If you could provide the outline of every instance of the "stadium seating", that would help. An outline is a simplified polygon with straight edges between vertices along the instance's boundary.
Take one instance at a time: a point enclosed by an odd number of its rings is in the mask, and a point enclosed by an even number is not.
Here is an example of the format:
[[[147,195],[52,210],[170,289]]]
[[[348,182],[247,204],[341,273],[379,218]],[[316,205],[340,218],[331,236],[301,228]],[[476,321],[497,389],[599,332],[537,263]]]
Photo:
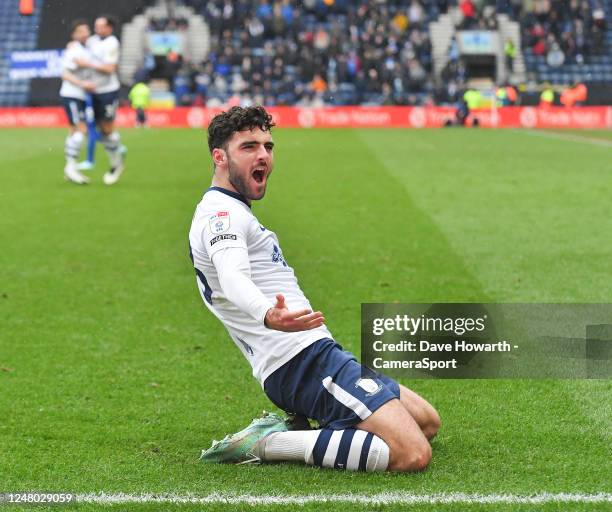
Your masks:
[[[311,0],[297,4],[293,0],[276,1],[238,0],[230,3],[231,9],[226,14],[227,2],[219,1],[183,0],[205,17],[210,27],[212,44],[208,60],[198,71],[212,75],[206,87],[193,87],[194,92],[214,102],[225,102],[233,95],[232,81],[237,77],[249,83],[241,96],[269,103],[327,104],[342,105],[349,103],[374,104],[421,104],[430,100],[433,90],[444,89],[444,79],[439,79],[448,59],[448,41],[454,31],[466,27],[464,16],[457,2],[440,2],[436,0],[395,0],[373,4],[361,2]],[[518,84],[530,78],[537,83],[546,81],[560,85],[568,85],[574,82],[609,83],[612,75],[612,0],[590,0],[591,12],[600,7],[606,13],[608,29],[604,36],[604,46],[595,51],[588,47],[580,59],[566,58],[566,63],[556,68],[546,63],[546,55],[534,55],[526,37],[521,41],[519,22],[524,25],[531,3],[485,1],[478,3],[477,19],[468,28],[481,29],[492,24],[496,26],[502,40],[512,38],[518,50],[511,72],[497,75],[497,81],[509,80]],[[391,59],[400,66],[401,73],[392,72],[383,77],[387,54],[383,53],[369,63],[365,53],[372,42],[349,40],[354,29],[360,39],[370,23],[384,24],[386,37],[393,35],[400,50]],[[366,73],[338,76],[338,72],[345,63],[331,44],[319,53],[314,43],[314,51],[302,53],[304,46],[313,47],[313,39],[321,30],[339,40],[345,54],[348,48],[356,48],[357,58]],[[282,91],[283,82],[269,73],[276,56],[269,53],[271,44],[275,51],[285,50],[282,62],[284,76],[296,84],[292,92]],[[403,57],[404,45],[416,52],[416,60],[427,75],[422,80],[413,81],[413,71]],[[394,24],[396,14],[410,17],[410,10],[416,3],[422,10],[421,24],[408,23],[399,31]],[[310,82],[314,74],[320,74],[327,82],[328,90],[313,93]],[[451,20],[441,43],[435,30],[430,29],[443,18]],[[261,78],[253,81],[250,72],[241,68],[245,57],[260,65],[255,71]],[[413,31],[422,32],[426,43],[423,48],[411,48]],[[459,91],[464,87],[469,76],[453,76],[452,80]],[[249,27],[250,20],[260,20],[262,27]],[[377,72],[372,78],[367,75],[368,67],[375,67]],[[287,53],[299,55],[293,62],[286,60]],[[564,0],[560,2],[569,13],[570,0]],[[226,69],[226,59],[231,64],[228,72],[219,72]],[[248,41],[249,47],[245,53],[243,41]],[[227,47],[233,47],[234,51],[226,54]],[[438,100],[448,95],[435,94]],[[286,14],[285,27],[281,18]],[[590,30],[593,26],[586,24],[585,29]],[[237,17],[245,22],[236,23]],[[279,18],[281,29],[276,26]]]
[[[37,43],[38,27],[42,2],[35,2],[35,10],[31,16],[20,16],[18,9],[18,3],[13,0],[0,0],[0,37],[0,106],[15,106],[27,104],[29,88],[29,80],[13,80],[9,78],[10,58],[11,52],[18,51],[32,50],[36,48]]]
[[[603,46],[597,51],[587,48],[586,52],[578,58],[565,55],[563,64],[556,66],[549,65],[546,54],[536,55],[526,40],[523,51],[527,69],[534,75],[537,82],[548,82],[554,85],[567,85],[578,82],[584,82],[604,84],[612,82],[612,0],[604,0],[597,3],[604,9],[607,28],[603,38]],[[595,10],[592,8],[598,4],[591,2],[591,13]]]
[[[428,24],[439,15],[441,2],[401,0],[370,4],[366,2],[359,3],[346,0],[297,2],[292,0],[274,1],[239,0],[235,2],[184,0],[205,17],[210,28],[212,45],[207,59],[203,64],[193,63],[193,75],[202,77],[194,88],[204,101],[223,102],[236,95],[236,89],[243,99],[270,104],[333,105],[360,104],[418,104],[433,93],[432,58]],[[211,75],[205,88],[200,84],[206,80],[203,74]],[[319,76],[317,88],[312,80]]]
[[[462,12],[455,0],[392,0],[372,2],[341,0],[233,0],[229,2],[222,0],[142,0],[137,14],[125,12],[121,15],[123,49],[119,72],[122,83],[128,88],[136,74],[165,80],[164,91],[173,91],[179,104],[212,102],[212,106],[236,98],[274,105],[426,104],[432,101],[453,101],[464,89],[469,78],[464,69],[444,70],[449,58],[449,39],[457,28],[464,25]],[[548,42],[544,54],[533,53],[533,41],[527,35],[527,3],[483,0],[481,12],[492,13],[501,38],[506,39],[516,29],[517,56],[514,60],[513,73],[496,77],[499,82],[511,77],[513,83],[546,82],[561,86],[580,81],[599,84],[612,83],[612,0],[589,0],[592,9],[602,8],[608,24],[598,51],[587,51],[579,58],[567,55],[563,64],[555,67],[547,63]],[[29,81],[9,79],[9,56],[12,51],[36,49],[42,7],[48,8],[49,2],[38,0],[33,16],[20,16],[13,0],[0,0],[0,106],[26,105],[28,101]],[[147,53],[146,30],[172,27],[169,11],[173,13],[185,35],[186,49],[177,66],[166,66],[161,76],[154,76],[146,64]],[[434,28],[444,18],[450,19],[441,44]],[[317,90],[312,81],[318,74],[322,79]],[[439,94],[450,83],[455,92]],[[474,28],[482,28],[483,20],[475,20]],[[572,0],[561,0],[566,8]]]

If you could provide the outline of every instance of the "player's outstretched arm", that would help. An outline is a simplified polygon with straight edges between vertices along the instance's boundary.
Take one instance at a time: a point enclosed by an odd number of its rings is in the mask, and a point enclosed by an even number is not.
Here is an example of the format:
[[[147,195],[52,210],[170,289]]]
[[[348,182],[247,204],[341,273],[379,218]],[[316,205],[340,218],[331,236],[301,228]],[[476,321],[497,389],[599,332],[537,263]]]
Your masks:
[[[323,314],[319,311],[314,312],[310,309],[306,309],[297,311],[289,311],[285,303],[284,295],[277,293],[276,298],[277,301],[274,307],[269,309],[265,316],[265,326],[271,329],[287,332],[293,332],[313,329],[322,325],[325,321]]]

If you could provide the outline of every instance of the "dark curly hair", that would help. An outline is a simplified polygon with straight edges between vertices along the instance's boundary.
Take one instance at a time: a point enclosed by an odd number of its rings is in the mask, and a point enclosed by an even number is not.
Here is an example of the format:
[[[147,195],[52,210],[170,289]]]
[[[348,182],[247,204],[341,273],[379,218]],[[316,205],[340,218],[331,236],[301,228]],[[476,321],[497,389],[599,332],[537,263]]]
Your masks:
[[[267,112],[263,106],[257,106],[243,107],[235,106],[226,112],[222,112],[214,117],[208,127],[208,142],[209,150],[212,154],[213,149],[218,148],[226,149],[226,145],[228,141],[235,132],[250,130],[257,127],[264,131],[270,131],[275,124],[272,119],[272,116]]]

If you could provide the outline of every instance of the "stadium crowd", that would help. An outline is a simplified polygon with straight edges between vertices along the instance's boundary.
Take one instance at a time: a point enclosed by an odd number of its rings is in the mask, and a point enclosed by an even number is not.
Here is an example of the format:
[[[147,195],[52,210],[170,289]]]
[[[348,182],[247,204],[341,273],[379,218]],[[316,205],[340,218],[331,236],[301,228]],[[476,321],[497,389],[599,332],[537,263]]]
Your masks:
[[[337,104],[415,104],[424,102],[433,92],[431,44],[427,24],[448,8],[447,0],[426,1],[400,0],[385,2],[353,2],[346,0],[309,0],[302,2],[291,0],[219,0],[215,1],[187,0],[188,4],[204,15],[210,28],[212,45],[207,61],[200,63],[183,62],[174,77],[174,90],[180,103],[205,102],[213,98],[224,101],[237,97],[271,105],[295,104],[314,105],[326,103]]]
[[[190,62],[170,51],[162,63],[162,76],[169,80],[179,104],[226,103],[262,103],[268,105],[294,105],[315,106],[325,104],[415,105],[456,100],[468,79],[466,67],[461,61],[454,39],[449,48],[449,61],[439,81],[434,80],[432,72],[432,53],[428,24],[451,7],[458,7],[463,16],[456,29],[497,30],[497,13],[504,13],[521,21],[524,45],[535,54],[558,51],[579,63],[586,54],[601,52],[604,47],[605,16],[598,0],[377,0],[372,2],[341,0],[184,0],[203,15],[210,27],[211,50],[205,62]],[[150,30],[185,29],[187,20],[164,19],[151,21]],[[509,40],[504,48],[510,69],[517,50]],[[138,80],[144,79],[153,67],[146,62]]]
[[[521,22],[523,42],[525,47],[529,49],[533,55],[547,55],[547,63],[551,66],[558,66],[566,62],[570,62],[580,64],[584,63],[585,57],[592,54],[599,55],[605,50],[604,37],[606,29],[606,21],[603,5],[597,0],[536,0],[521,3],[519,15]]]

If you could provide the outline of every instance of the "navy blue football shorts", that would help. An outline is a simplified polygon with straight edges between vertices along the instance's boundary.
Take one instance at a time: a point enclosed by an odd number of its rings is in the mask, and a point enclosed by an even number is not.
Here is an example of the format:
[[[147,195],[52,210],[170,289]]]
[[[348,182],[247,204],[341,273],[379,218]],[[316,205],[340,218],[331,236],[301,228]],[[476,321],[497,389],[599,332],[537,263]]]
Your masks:
[[[264,384],[264,390],[269,399],[278,407],[289,413],[299,414],[318,421],[321,427],[339,430],[358,424],[387,402],[400,396],[399,384],[394,380],[358,363],[354,355],[346,351],[332,339],[326,338],[316,341],[266,378]]]
[[[83,100],[74,98],[66,97],[60,97],[63,105],[69,122],[71,126],[75,126],[79,123],[85,121],[85,116],[86,102]]]
[[[95,120],[98,121],[111,121],[115,119],[117,109],[119,102],[119,90],[111,92],[92,95]]]

